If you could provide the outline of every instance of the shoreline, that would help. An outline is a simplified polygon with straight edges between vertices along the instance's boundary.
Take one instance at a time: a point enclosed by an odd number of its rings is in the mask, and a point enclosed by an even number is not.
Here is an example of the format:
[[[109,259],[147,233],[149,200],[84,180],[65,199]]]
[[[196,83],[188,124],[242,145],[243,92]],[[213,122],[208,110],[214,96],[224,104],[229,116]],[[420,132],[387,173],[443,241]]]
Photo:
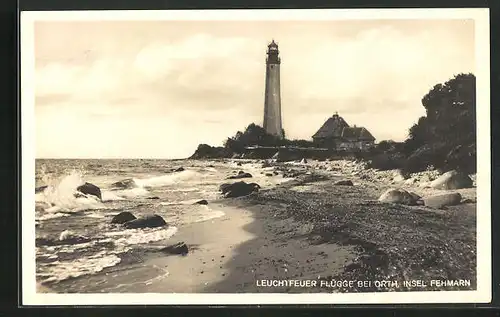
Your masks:
[[[93,275],[60,282],[52,288],[43,286],[42,292],[110,293],[117,292],[148,293],[214,293],[333,292],[331,288],[258,287],[257,281],[275,279],[329,280],[333,279],[356,280],[395,279],[399,281],[430,278],[443,279],[451,277],[470,277],[475,288],[475,273],[475,261],[471,258],[457,258],[460,247],[467,246],[475,253],[475,226],[475,203],[455,206],[446,210],[429,210],[418,207],[381,205],[375,202],[381,190],[397,185],[378,180],[374,182],[350,175],[352,171],[334,175],[309,164],[303,167],[302,176],[252,195],[233,199],[221,199],[209,202],[213,209],[224,211],[224,216],[203,222],[192,223],[180,229],[177,234],[167,241],[166,246],[183,240],[191,249],[187,256],[144,254],[140,263],[118,265]],[[443,261],[428,264],[425,270],[416,260],[420,258],[438,257],[441,250]],[[356,186],[333,186],[334,179],[352,179]],[[408,187],[424,194],[436,192],[409,183]],[[333,291],[386,291],[395,289],[355,289],[347,290],[339,288]],[[476,188],[461,191],[465,198],[475,194]],[[448,223],[454,233],[446,237],[438,230],[447,230]],[[295,168],[292,164],[276,164],[277,169]],[[402,257],[397,253],[413,251],[413,256]],[[429,289],[397,289],[402,291],[433,290]],[[461,234],[456,232],[462,227],[470,230]],[[446,244],[451,246],[448,250],[438,248]],[[329,179],[313,176],[326,174]],[[420,232],[413,229],[417,222]],[[315,175],[306,175],[308,171],[313,171]]]

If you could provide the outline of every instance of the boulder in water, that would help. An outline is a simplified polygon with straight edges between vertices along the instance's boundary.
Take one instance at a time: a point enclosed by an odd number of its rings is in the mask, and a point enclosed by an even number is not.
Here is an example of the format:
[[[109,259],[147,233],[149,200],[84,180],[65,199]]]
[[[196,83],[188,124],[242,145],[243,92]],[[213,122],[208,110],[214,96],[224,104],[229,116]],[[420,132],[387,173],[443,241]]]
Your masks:
[[[225,194],[229,189],[232,184],[228,183],[224,183],[219,186],[219,190],[223,193],[221,194]]]
[[[227,185],[229,186],[224,186],[223,193],[225,198],[232,198],[244,196],[248,195],[255,192],[259,190],[260,186],[258,184],[254,183],[249,183],[249,184],[242,181]]]
[[[447,172],[442,175],[435,180],[431,182],[430,187],[437,189],[449,190],[465,188],[470,188],[473,186],[473,182],[471,178],[467,175],[461,172],[454,170]]]
[[[111,223],[116,224],[122,224],[132,220],[138,219],[131,213],[129,212],[121,212],[113,217],[111,221]]]
[[[265,173],[265,176],[271,177],[275,175],[272,173]]]
[[[350,180],[339,180],[341,181],[337,181],[334,185],[350,186],[353,186],[353,182]]]
[[[427,197],[423,199],[424,201],[424,205],[428,207],[433,208],[439,209],[444,207],[446,206],[450,206],[460,204],[462,197],[459,193],[446,193],[448,194],[444,194]]]
[[[306,159],[304,158],[299,162],[302,164],[307,164],[308,163]]]
[[[237,179],[248,178],[252,178],[253,176],[249,173],[247,173],[240,171],[241,172],[237,175],[230,176],[226,179]]]
[[[189,251],[188,247],[184,242],[180,242],[172,245],[170,245],[160,250],[162,252],[175,255],[187,255]]]
[[[161,216],[154,214],[155,215],[151,215],[135,219],[124,223],[124,226],[129,229],[144,228],[148,228],[159,227],[167,225],[165,221]]]
[[[180,167],[176,169],[173,169],[173,172],[180,172],[185,170],[184,167]]]
[[[194,203],[195,204],[204,205],[208,205],[208,201],[206,200],[200,200]]]
[[[92,195],[98,197],[101,201],[102,199],[101,191],[99,187],[93,184],[86,182],[86,183],[82,185],[77,187],[77,191],[84,194],[88,195]]]
[[[416,205],[417,201],[416,196],[413,195],[407,191],[403,189],[389,189],[380,196],[378,200],[381,202],[388,203],[392,203],[406,205]]]
[[[157,196],[153,196],[152,197],[148,197],[145,199],[153,200],[157,200],[161,198]]]
[[[126,189],[134,188],[138,186],[137,185],[133,179],[129,178],[130,179],[126,179],[113,183],[111,186],[115,188]]]

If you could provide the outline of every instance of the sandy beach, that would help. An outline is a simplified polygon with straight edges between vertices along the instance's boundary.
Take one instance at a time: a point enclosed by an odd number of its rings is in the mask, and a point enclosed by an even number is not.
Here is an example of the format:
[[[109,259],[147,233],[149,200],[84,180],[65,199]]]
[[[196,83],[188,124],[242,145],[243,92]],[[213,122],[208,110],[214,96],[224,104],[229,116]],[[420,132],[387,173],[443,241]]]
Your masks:
[[[187,225],[166,243],[186,242],[190,252],[184,256],[141,250],[131,253],[131,261],[104,270],[96,274],[62,281],[50,289],[43,286],[38,292],[103,293],[186,293],[335,292],[432,290],[440,287],[415,288],[401,287],[404,280],[471,280],[471,286],[445,289],[475,289],[476,248],[475,237],[475,188],[457,190],[466,201],[462,204],[441,209],[380,203],[376,200],[385,189],[401,187],[423,196],[442,192],[422,185],[417,181],[395,182],[389,172],[365,172],[354,164],[343,167],[342,173],[328,171],[327,166],[338,164],[333,162],[314,162],[309,164],[295,165],[275,164],[275,171],[292,170],[300,174],[292,181],[243,197],[210,201],[209,205],[226,213],[223,217]],[[262,286],[262,281],[291,279],[325,281],[394,280],[400,283],[398,287],[324,287]],[[353,186],[336,186],[334,182],[348,178],[353,181]],[[166,246],[160,241],[152,244],[152,249]]]

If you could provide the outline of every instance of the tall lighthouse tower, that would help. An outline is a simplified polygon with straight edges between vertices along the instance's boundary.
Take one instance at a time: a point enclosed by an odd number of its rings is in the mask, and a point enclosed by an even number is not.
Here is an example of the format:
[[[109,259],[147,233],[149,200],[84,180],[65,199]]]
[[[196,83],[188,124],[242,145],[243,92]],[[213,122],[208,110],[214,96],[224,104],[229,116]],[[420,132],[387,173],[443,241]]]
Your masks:
[[[268,46],[266,62],[265,100],[264,107],[264,121],[263,126],[267,133],[283,138],[283,134],[281,115],[280,77],[280,67],[281,61],[279,54],[278,46],[273,40]]]

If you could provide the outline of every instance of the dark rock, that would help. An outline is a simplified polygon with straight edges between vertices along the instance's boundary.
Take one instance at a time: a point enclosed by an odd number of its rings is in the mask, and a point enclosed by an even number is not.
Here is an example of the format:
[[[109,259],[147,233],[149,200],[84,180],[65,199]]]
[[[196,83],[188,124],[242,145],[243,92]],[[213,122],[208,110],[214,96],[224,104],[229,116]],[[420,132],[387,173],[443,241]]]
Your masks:
[[[469,204],[476,203],[478,202],[474,199],[465,199],[460,202],[463,204]]]
[[[228,183],[224,183],[219,186],[219,190],[224,194],[228,191],[232,184]]]
[[[353,182],[350,180],[343,180],[336,182],[334,185],[352,186],[353,186]]]
[[[48,186],[46,185],[44,186],[42,186],[35,188],[35,193],[40,193],[44,191],[46,191],[44,190],[48,188]]]
[[[194,203],[195,204],[204,205],[208,205],[208,201],[206,200],[201,200]]]
[[[442,208],[446,206],[450,206],[460,204],[462,197],[459,193],[450,193],[448,194],[444,194],[427,197],[423,199],[424,201],[425,206],[432,208],[436,208],[438,209]]]
[[[116,224],[121,224],[137,219],[132,213],[128,212],[121,212],[113,217],[111,221],[111,223]]]
[[[430,187],[437,189],[449,190],[465,188],[471,188],[473,184],[472,179],[467,175],[461,172],[454,170],[447,172],[442,175],[435,180],[431,182]]]
[[[186,170],[182,167],[180,167],[178,168],[173,170],[173,172],[180,172]]]
[[[170,245],[160,250],[162,252],[174,255],[187,255],[189,251],[188,247],[184,242],[180,242],[172,245]]]
[[[126,189],[134,188],[138,186],[137,185],[133,179],[129,178],[130,179],[126,179],[113,183],[111,186],[115,188]]]
[[[102,200],[101,191],[99,187],[93,184],[86,182],[86,183],[82,185],[77,187],[77,191],[78,191],[81,193],[88,195],[92,195],[97,197]]]
[[[275,175],[272,173],[265,173],[265,176],[271,177]]]
[[[148,197],[145,199],[156,200],[161,198],[157,196],[151,196],[153,197]]]
[[[238,175],[245,174],[245,172],[240,170],[239,172],[238,170]]]
[[[237,166],[242,166],[242,164],[243,163],[239,162],[238,161]]]
[[[225,198],[231,198],[245,196],[258,191],[260,187],[258,184],[254,183],[250,183],[248,184],[242,181],[227,185],[222,191],[224,195]]]
[[[239,172],[243,172],[236,175],[230,176],[226,179],[238,179],[246,178],[250,178],[254,177],[249,173],[246,173],[241,171]]]
[[[141,228],[146,228],[159,227],[167,225],[165,221],[161,216],[157,215],[151,215],[139,218],[129,221],[125,223],[124,224],[125,227],[130,229]]]

